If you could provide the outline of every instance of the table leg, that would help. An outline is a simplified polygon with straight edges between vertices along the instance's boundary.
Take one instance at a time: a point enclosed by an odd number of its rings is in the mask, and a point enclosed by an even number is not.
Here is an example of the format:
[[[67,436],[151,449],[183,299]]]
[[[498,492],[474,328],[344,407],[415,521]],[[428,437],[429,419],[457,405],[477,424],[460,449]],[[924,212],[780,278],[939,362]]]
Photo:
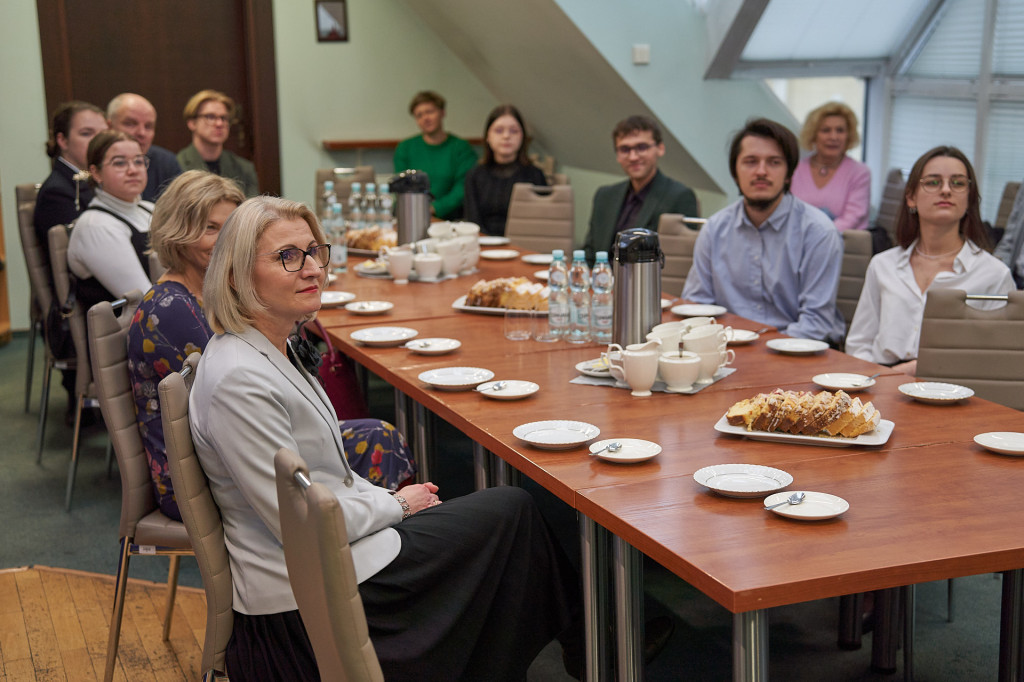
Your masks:
[[[583,514],[579,514],[581,549],[581,563],[584,615],[585,645],[585,681],[590,682],[598,682],[609,679],[607,662],[608,656],[605,633],[607,629],[607,614],[606,547],[607,532],[603,528]]]
[[[474,482],[475,490],[481,490],[489,487],[490,473],[490,463],[491,453],[480,444],[474,441],[472,446],[474,469]]]
[[[895,671],[897,667],[897,658],[900,641],[899,619],[900,615],[900,605],[899,592],[901,588],[888,588],[874,592],[874,605],[871,667],[875,672],[890,673]]]
[[[913,657],[916,610],[915,602],[916,586],[911,584],[900,588],[903,601],[904,623],[903,643],[904,647],[903,655],[904,661],[904,682],[912,682],[914,663]]]
[[[1000,630],[999,681],[1004,682],[1019,682],[1024,679],[1024,665],[1022,665],[1022,646],[1024,638],[1024,568],[1002,572],[1002,602]]]
[[[432,415],[423,405],[411,400],[416,443],[415,456],[419,470],[421,481],[431,481],[431,474],[430,457],[432,441],[431,437],[430,422]]]
[[[766,682],[768,678],[768,630],[766,609],[733,614],[733,682]]]
[[[613,543],[616,627],[617,679],[623,682],[644,679],[643,643],[644,639],[644,604],[642,554],[624,540],[614,535]]]

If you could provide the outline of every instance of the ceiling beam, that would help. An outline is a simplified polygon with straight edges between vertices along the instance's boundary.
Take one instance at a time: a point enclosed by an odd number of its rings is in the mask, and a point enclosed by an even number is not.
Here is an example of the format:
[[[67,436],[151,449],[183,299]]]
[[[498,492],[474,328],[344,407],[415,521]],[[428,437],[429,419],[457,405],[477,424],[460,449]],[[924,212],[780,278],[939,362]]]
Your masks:
[[[882,75],[888,62],[884,59],[830,59],[808,60],[739,60],[732,70],[732,77],[754,79],[777,78],[838,77],[861,77],[868,78]]]
[[[887,76],[895,76],[905,74],[916,59],[935,30],[947,6],[947,0],[931,0],[914,25],[907,33],[906,37],[902,43],[896,50],[890,60]]]
[[[705,72],[704,79],[726,79],[730,78],[753,32],[761,18],[770,0],[744,0],[736,12]]]

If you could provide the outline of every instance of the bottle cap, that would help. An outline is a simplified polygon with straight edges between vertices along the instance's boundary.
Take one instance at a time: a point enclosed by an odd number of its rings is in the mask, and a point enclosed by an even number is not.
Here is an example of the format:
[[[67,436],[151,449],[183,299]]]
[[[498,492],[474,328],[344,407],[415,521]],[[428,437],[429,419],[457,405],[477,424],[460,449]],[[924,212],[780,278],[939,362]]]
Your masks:
[[[601,262],[608,263],[608,253],[605,251],[597,251],[595,258],[596,262]]]
[[[352,182],[351,184],[351,188],[352,192],[356,192],[360,191],[361,187],[361,183],[359,182]]]
[[[324,181],[324,191],[327,192],[333,191],[334,187],[334,182],[331,180],[328,180]]]
[[[564,260],[564,251],[561,249],[556,249],[552,251],[552,256],[554,260]]]
[[[573,260],[585,260],[585,251],[581,249],[573,250]]]

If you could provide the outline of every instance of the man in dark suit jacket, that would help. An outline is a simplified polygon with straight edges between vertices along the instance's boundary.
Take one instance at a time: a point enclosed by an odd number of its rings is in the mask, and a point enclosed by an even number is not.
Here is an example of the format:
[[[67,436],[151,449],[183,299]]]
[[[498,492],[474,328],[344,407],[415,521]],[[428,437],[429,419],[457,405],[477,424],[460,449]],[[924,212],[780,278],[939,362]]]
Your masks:
[[[230,125],[236,121],[236,106],[234,100],[222,92],[204,89],[192,97],[185,106],[184,113],[186,124],[192,133],[192,144],[178,152],[177,160],[183,170],[205,170],[236,181],[246,196],[251,197],[259,193],[258,180],[254,164],[224,148],[230,132]]]
[[[175,177],[181,173],[181,168],[174,154],[168,150],[153,144],[157,114],[155,108],[145,97],[132,93],[122,93],[108,103],[107,114],[109,127],[127,133],[137,140],[143,152],[150,160],[147,176],[147,184],[142,193],[142,198],[148,201],[155,201],[166,186]]]
[[[616,234],[625,229],[642,226],[657,231],[659,216],[664,213],[678,213],[689,216],[698,216],[697,200],[694,191],[658,171],[658,160],[665,152],[660,126],[653,119],[643,116],[630,116],[619,123],[613,131],[613,138],[617,159],[629,179],[623,182],[599,188],[595,194],[590,222],[585,244],[588,261],[592,262],[597,251],[611,251]]]

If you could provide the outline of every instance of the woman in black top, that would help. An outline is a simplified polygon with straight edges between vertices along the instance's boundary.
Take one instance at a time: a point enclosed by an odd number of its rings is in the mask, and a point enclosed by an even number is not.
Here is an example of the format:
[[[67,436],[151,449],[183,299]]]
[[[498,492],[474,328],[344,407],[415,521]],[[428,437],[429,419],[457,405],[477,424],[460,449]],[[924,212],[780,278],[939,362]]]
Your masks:
[[[514,183],[528,183],[547,186],[547,182],[543,172],[529,161],[527,154],[528,142],[525,125],[519,111],[513,105],[500,105],[489,113],[485,127],[485,148],[482,162],[468,172],[465,183],[464,219],[480,225],[482,234],[495,235],[504,235],[508,209]]]

